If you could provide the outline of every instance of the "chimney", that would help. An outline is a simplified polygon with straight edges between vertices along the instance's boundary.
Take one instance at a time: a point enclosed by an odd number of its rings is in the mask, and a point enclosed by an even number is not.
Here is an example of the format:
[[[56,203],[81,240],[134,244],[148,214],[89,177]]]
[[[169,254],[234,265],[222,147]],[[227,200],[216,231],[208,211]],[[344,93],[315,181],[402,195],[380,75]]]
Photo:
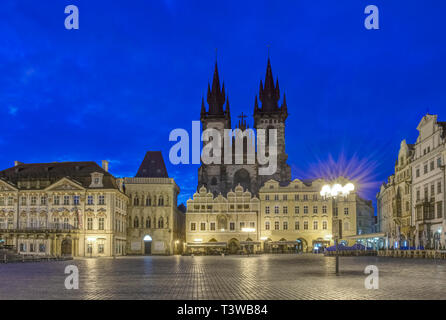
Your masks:
[[[18,161],[14,161],[14,166],[17,166],[23,164],[22,162]]]
[[[102,167],[107,173],[109,170],[109,161],[105,160],[102,160]]]

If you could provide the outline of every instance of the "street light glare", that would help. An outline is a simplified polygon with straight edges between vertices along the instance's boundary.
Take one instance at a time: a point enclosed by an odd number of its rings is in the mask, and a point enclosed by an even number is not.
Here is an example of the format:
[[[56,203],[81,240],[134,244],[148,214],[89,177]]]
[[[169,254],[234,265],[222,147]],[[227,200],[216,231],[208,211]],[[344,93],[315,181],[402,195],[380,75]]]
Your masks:
[[[255,229],[253,228],[242,228],[241,231],[244,232],[255,232]]]
[[[337,184],[333,185],[333,186],[331,190],[331,196],[336,197],[337,195],[343,191],[343,189],[341,185],[340,184]]]

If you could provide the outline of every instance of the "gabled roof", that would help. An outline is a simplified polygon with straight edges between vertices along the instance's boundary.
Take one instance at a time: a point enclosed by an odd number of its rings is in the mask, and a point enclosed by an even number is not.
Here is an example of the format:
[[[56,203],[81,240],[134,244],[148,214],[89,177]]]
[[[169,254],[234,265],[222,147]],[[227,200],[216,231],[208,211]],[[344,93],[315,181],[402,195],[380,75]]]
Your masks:
[[[143,177],[147,178],[158,177],[168,178],[168,175],[161,151],[148,151],[146,154],[144,159],[140,166],[138,171],[135,177]]]
[[[114,177],[103,169],[95,162],[55,162],[53,163],[44,163],[22,164],[0,171],[0,177],[12,184],[17,185],[18,181],[29,181],[44,180],[48,181],[52,184],[60,180],[65,177],[68,177],[75,181],[79,182],[83,187],[88,188],[91,183],[91,173],[98,172],[103,174],[103,188],[118,188]],[[46,185],[40,184],[41,189],[46,188]]]

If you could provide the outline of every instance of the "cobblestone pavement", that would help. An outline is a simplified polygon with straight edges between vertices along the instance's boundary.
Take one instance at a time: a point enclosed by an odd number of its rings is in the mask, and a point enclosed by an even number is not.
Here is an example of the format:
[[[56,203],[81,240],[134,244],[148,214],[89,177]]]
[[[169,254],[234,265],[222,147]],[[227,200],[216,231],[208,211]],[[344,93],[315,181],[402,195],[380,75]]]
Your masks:
[[[280,299],[446,299],[446,261],[435,260],[364,257],[340,257],[341,276],[334,275],[334,258],[317,255],[307,254],[305,255],[265,255],[245,257],[241,256],[151,257],[133,257],[89,259],[78,259],[71,261],[30,263],[0,264],[0,299]],[[79,267],[79,290],[65,290],[65,267],[71,263]],[[364,285],[365,275],[364,270],[367,265],[376,265],[379,269],[379,290],[367,290]]]

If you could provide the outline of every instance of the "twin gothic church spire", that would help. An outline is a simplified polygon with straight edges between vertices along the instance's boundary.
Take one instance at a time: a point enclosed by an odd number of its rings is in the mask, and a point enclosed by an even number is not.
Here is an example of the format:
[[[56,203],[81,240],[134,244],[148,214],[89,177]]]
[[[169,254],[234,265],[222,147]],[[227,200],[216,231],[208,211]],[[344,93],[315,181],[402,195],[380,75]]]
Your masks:
[[[282,107],[279,108],[280,93],[278,77],[275,84],[272,71],[270,59],[268,58],[266,73],[264,83],[260,80],[259,99],[261,103],[261,108],[259,105],[257,95],[255,98],[254,111],[254,115],[259,114],[257,113],[266,114],[279,113],[287,116],[287,108],[285,94],[283,100]],[[208,83],[207,102],[209,106],[208,112],[205,105],[204,98],[202,99],[201,114],[202,117],[210,116],[215,117],[230,118],[230,114],[229,99],[226,95],[224,81],[220,88],[220,82],[217,61],[216,60],[213,77],[212,84]],[[226,110],[224,110],[224,105],[226,101]]]

